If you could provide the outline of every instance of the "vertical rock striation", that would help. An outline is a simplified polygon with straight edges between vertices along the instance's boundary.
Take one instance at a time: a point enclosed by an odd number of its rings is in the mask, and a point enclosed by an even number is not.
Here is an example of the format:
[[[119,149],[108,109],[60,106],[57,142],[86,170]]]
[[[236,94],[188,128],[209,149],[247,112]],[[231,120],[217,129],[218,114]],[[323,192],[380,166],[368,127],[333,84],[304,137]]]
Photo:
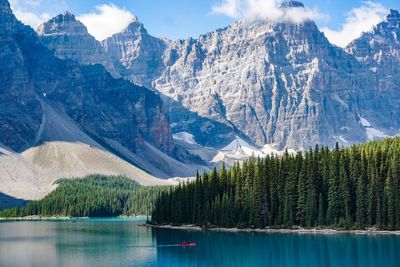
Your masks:
[[[77,20],[73,14],[67,12],[58,16],[42,24],[38,27],[37,32],[43,42],[49,49],[54,51],[56,56],[62,59],[70,59],[84,65],[93,64],[101,64],[115,77],[121,77],[115,69],[110,57],[104,50],[100,43],[92,36],[88,32],[86,27],[81,22]]]

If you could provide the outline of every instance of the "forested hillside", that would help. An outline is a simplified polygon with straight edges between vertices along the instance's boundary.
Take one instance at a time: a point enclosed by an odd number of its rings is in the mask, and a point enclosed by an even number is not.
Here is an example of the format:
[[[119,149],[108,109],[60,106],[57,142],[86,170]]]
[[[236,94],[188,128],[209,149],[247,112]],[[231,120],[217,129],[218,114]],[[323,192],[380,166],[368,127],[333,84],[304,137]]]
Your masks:
[[[380,229],[400,229],[400,138],[372,142],[344,149],[337,146],[332,151],[325,147],[312,149],[305,153],[292,154],[287,153],[280,157],[272,156],[263,159],[253,158],[228,170],[224,168],[197,177],[196,181],[182,184],[170,192],[164,192],[157,201],[152,218],[154,224],[193,224],[203,226],[236,227],[245,228],[263,228],[267,227],[290,228],[294,226],[311,227],[328,227],[352,229],[363,229],[367,227],[376,227]]]
[[[71,180],[63,179],[56,182],[58,185],[57,189],[41,200],[30,202],[26,207],[22,207],[6,210],[0,213],[0,217],[20,217],[30,215],[53,216],[88,217],[107,217],[125,215],[147,215],[151,210],[153,203],[160,193],[169,189],[169,187],[145,187],[140,185],[136,182],[121,176],[110,176],[92,175],[83,179]]]

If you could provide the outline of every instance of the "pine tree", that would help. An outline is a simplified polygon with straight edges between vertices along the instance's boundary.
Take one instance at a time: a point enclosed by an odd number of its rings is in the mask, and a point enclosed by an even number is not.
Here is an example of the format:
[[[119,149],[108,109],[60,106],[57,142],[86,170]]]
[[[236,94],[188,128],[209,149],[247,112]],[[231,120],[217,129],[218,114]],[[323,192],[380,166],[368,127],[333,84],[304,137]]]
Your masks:
[[[340,151],[339,146],[340,145],[336,144],[336,148],[333,152],[333,157],[332,161],[333,165],[330,172],[329,176],[328,187],[328,208],[327,215],[328,223],[334,225],[338,225],[341,211],[340,206]]]
[[[307,197],[306,180],[306,162],[304,162],[298,178],[298,191],[297,212],[297,220],[300,226],[305,226],[306,220]]]

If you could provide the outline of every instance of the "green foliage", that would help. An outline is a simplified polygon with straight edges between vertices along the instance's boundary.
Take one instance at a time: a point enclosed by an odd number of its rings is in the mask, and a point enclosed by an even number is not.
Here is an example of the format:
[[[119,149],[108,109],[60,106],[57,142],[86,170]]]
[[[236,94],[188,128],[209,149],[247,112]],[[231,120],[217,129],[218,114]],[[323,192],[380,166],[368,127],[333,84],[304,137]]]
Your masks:
[[[56,182],[57,188],[43,199],[38,201],[32,201],[25,207],[6,210],[0,213],[0,217],[19,217],[31,215],[52,216],[85,217],[107,217],[125,215],[145,215],[150,213],[154,202],[162,191],[166,191],[169,187],[144,187],[126,177],[116,176],[91,175],[82,179],[61,179]]]
[[[152,216],[153,224],[194,224],[202,226],[236,227],[243,228],[286,227],[300,226],[307,227],[331,227],[351,229],[363,229],[367,227],[376,227],[380,229],[400,229],[400,138],[394,138],[341,149],[338,145],[332,150],[324,147],[293,155],[286,153],[281,156],[269,156],[264,159],[252,158],[240,164],[236,163],[229,171],[224,166],[220,171],[214,170],[209,174],[198,175],[196,181],[188,182],[161,194],[156,203]]]

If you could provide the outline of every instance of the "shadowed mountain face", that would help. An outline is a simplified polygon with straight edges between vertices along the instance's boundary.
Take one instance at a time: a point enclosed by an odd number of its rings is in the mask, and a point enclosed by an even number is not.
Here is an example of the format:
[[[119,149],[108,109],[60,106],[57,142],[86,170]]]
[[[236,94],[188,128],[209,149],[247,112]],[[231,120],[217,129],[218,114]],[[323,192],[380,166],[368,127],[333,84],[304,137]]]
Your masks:
[[[4,32],[5,40],[1,42],[2,58],[2,96],[10,107],[17,106],[18,110],[9,114],[11,110],[5,107],[2,111],[2,140],[5,145],[17,151],[21,151],[34,144],[42,119],[42,110],[38,99],[45,99],[51,102],[77,122],[89,133],[98,137],[116,140],[131,150],[137,152],[146,140],[163,151],[171,154],[174,149],[168,121],[162,111],[162,102],[159,96],[153,92],[125,81],[114,79],[102,66],[81,66],[71,61],[63,61],[58,59],[46,48],[40,43],[35,34],[30,28],[10,19],[12,31]]]
[[[300,150],[319,144],[332,146],[337,142],[345,146],[370,140],[398,134],[400,127],[398,109],[400,95],[398,90],[399,56],[397,51],[399,24],[398,12],[392,10],[384,23],[379,25],[372,32],[357,40],[345,50],[332,45],[312,20],[299,23],[280,23],[263,20],[239,21],[223,29],[202,35],[196,39],[171,41],[150,36],[137,19],[126,29],[101,43],[120,75],[126,79],[150,86],[163,94],[168,101],[168,113],[174,133],[184,130],[192,134],[197,142],[203,145],[206,131],[197,130],[210,125],[216,130],[211,138],[218,135],[218,140],[205,142],[214,147],[221,147],[232,141],[232,136],[238,135],[258,145],[271,144],[280,149],[289,148]],[[306,8],[300,1],[283,2],[281,8]],[[63,52],[63,45],[55,45],[54,50]],[[70,53],[66,58],[73,58],[73,50],[64,50]]]
[[[26,200],[15,198],[2,193],[0,193],[0,211],[10,208],[20,206],[24,206],[27,202]]]
[[[162,101],[158,93],[133,84],[125,80],[113,78],[101,65],[80,65],[72,60],[60,60],[45,46],[33,30],[17,21],[10,9],[9,2],[0,0],[0,81],[0,138],[2,145],[16,152],[22,152],[34,146],[39,146],[46,142],[69,142],[84,143],[102,150],[113,153],[138,166],[160,177],[190,176],[195,173],[196,167],[191,168],[191,174],[183,166],[172,168],[168,163],[179,165],[196,159],[183,150],[174,145],[169,121],[165,114]],[[43,32],[50,33],[52,28],[43,27]],[[58,27],[64,31],[71,31],[70,27]],[[67,18],[57,19],[65,24]],[[73,30],[81,29],[78,24]],[[152,159],[151,163],[147,163],[148,157]],[[71,21],[72,15],[66,14]]]
[[[163,55],[170,41],[155,38],[149,35],[141,22],[136,18],[124,31],[105,40],[101,43],[95,40],[88,32],[85,26],[70,13],[66,12],[40,25],[37,31],[41,41],[61,59],[70,59],[84,65],[93,64],[101,64],[115,76],[121,76],[136,84],[142,84],[151,87],[152,81],[159,77],[165,68]],[[173,133],[187,131],[194,133],[195,141],[204,146],[220,147],[232,141],[235,137],[235,131],[232,126],[201,116],[191,111],[171,98],[164,97],[167,115],[171,123]]]

